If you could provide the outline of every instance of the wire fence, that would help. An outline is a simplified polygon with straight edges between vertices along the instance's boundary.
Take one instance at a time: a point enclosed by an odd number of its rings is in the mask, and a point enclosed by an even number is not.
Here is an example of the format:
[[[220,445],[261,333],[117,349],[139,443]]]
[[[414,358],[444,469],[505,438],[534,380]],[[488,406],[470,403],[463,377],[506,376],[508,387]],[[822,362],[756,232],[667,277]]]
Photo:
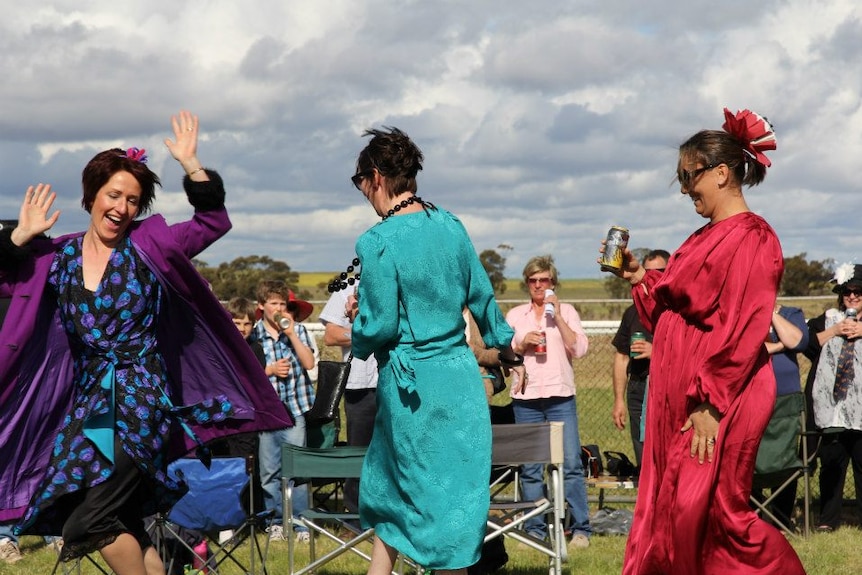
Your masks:
[[[619,320],[591,320],[581,322],[589,339],[589,349],[585,357],[573,361],[575,376],[580,437],[582,444],[597,444],[601,452],[618,451],[626,454],[634,462],[634,455],[629,429],[618,430],[612,422],[613,402],[612,371],[614,351],[612,340],[619,324]],[[331,359],[340,359],[337,349],[324,347],[322,340],[323,328],[321,324],[307,323],[306,325],[318,338],[322,356]],[[630,490],[613,490],[606,495],[603,491],[604,501],[617,502],[633,501],[634,493]],[[631,301],[622,300],[602,301],[605,313],[612,311],[619,317]],[[819,469],[815,469],[811,479],[811,502],[815,512],[819,498]],[[810,367],[810,362],[800,354],[799,359],[802,383],[804,382]],[[508,403],[510,399],[507,390],[494,397],[494,403],[500,405]],[[845,481],[845,499],[851,499],[854,494],[852,481]],[[599,497],[599,493],[590,493],[591,500],[596,501]],[[797,492],[798,497],[802,498],[802,483],[800,482]],[[609,317],[603,314],[590,313],[585,315]],[[504,311],[508,306],[501,302]]]

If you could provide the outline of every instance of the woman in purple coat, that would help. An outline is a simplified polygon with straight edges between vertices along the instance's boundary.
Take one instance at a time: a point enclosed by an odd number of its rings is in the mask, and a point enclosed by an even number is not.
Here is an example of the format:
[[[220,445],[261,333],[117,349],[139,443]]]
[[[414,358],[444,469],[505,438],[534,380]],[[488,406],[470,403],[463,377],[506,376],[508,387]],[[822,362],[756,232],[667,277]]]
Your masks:
[[[224,189],[218,173],[203,168],[197,157],[198,119],[186,111],[171,119],[175,138],[164,142],[187,174],[183,184],[196,213],[191,220],[170,226],[159,216],[135,221],[150,209],[159,179],[146,165],[145,151],[112,149],[97,154],[83,170],[83,206],[91,216],[87,231],[52,240],[42,237],[58,220],[59,212],[50,213],[55,196],[48,184],[27,188],[16,229],[0,235],[0,295],[13,298],[0,337],[0,457],[5,463],[0,475],[0,520],[23,518],[18,531],[64,535],[63,559],[70,559],[98,550],[116,575],[164,575],[164,567],[144,528],[143,516],[168,509],[185,491],[185,486],[167,476],[167,462],[205,441],[233,433],[285,427],[292,422],[284,411],[269,412],[268,405],[280,405],[263,371],[227,315],[193,268],[190,260],[231,228],[224,207]],[[13,438],[26,437],[25,450]]]

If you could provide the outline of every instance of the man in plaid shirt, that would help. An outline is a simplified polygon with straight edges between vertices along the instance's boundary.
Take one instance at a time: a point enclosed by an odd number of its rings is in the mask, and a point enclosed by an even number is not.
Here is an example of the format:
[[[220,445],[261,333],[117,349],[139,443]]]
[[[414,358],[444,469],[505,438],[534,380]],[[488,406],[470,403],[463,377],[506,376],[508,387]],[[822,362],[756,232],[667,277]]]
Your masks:
[[[314,390],[308,371],[315,367],[315,359],[310,335],[300,322],[309,316],[313,308],[310,303],[297,299],[282,281],[263,280],[258,287],[257,300],[262,316],[255,326],[252,337],[262,346],[266,358],[265,371],[284,405],[294,419],[294,427],[260,434],[259,461],[265,508],[275,510],[275,518],[270,530],[270,540],[284,540],[281,483],[281,446],[285,443],[302,446],[306,446],[306,430],[304,414],[310,410],[314,401]],[[293,513],[297,515],[307,508],[307,489],[304,484],[293,490],[297,501]],[[297,541],[307,542],[310,536],[305,528],[297,528]],[[284,328],[278,323],[281,318],[290,319],[289,326]]]

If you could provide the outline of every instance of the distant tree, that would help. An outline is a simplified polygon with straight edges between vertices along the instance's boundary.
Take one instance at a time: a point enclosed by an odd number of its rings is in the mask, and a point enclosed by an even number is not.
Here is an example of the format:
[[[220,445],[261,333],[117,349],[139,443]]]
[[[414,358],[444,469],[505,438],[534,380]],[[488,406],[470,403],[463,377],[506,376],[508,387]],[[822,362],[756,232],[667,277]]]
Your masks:
[[[479,254],[479,258],[490,280],[495,293],[500,295],[504,293],[506,289],[505,278],[504,272],[506,263],[506,258],[496,251],[492,249],[486,249]]]
[[[810,261],[806,260],[807,253],[803,252],[788,258],[783,258],[785,267],[780,289],[780,294],[784,296],[802,296],[821,295],[830,293],[828,282],[833,275],[835,261],[830,259],[818,261],[814,260]]]
[[[211,267],[204,262],[195,259],[194,263],[200,273],[211,285],[213,291],[218,298],[225,300],[239,296],[254,299],[257,286],[260,281],[264,279],[283,280],[291,290],[296,291],[299,277],[298,273],[291,270],[287,263],[264,256],[251,255],[237,258],[230,262],[224,262],[215,267]]]
[[[631,293],[631,286],[629,282],[608,272],[602,272],[608,274],[604,281],[604,289],[610,299],[625,299],[630,297]],[[652,250],[649,248],[635,248],[631,250],[634,256],[640,261]]]

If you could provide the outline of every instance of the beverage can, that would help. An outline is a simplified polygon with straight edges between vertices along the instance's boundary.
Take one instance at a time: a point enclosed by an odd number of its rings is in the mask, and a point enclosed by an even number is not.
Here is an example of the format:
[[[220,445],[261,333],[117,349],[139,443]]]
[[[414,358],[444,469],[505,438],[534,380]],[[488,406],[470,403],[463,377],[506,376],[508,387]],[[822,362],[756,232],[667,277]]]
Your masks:
[[[547,317],[551,318],[555,317],[555,308],[553,302],[548,302],[544,304],[544,313]],[[551,289],[545,289],[545,298],[556,295],[552,289]]]
[[[546,340],[546,335],[544,330],[540,331],[541,338],[539,342],[534,349],[534,355],[544,355],[547,353]]]
[[[629,238],[629,229],[618,226],[612,226],[609,230],[607,236],[603,255],[600,261],[600,269],[603,271],[621,271],[623,262],[623,253],[627,245]]]
[[[630,345],[637,341],[642,341],[646,340],[646,336],[644,332],[639,331],[631,333],[630,341]],[[641,354],[635,351],[630,348],[629,356],[633,358]]]

